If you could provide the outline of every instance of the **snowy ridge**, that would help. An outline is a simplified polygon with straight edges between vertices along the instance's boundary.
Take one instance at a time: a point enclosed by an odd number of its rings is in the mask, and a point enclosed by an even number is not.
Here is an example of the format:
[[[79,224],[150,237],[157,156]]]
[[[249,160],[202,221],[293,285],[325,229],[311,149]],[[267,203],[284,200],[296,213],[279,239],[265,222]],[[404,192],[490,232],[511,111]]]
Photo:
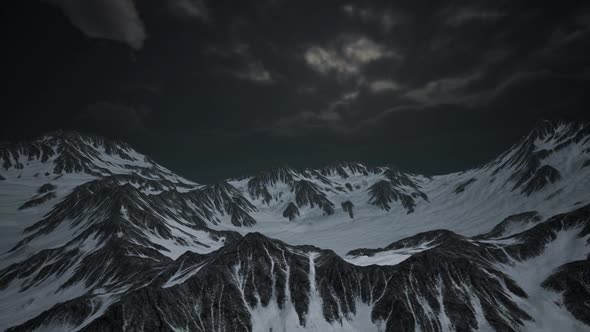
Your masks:
[[[535,292],[549,290],[555,277],[553,269],[568,264],[564,269],[587,260],[590,231],[590,205],[568,214],[557,216],[521,233],[510,236],[507,241],[494,243],[464,237],[448,231],[436,231],[416,236],[390,246],[396,248],[414,243],[431,243],[429,247],[394,265],[376,265],[358,266],[347,262],[332,252],[309,246],[291,246],[256,233],[252,233],[207,255],[185,254],[181,261],[174,262],[149,284],[122,296],[104,312],[103,316],[84,327],[88,331],[103,330],[122,318],[129,330],[242,330],[265,331],[269,329],[304,330],[408,331],[475,330],[489,328],[501,331],[517,331],[545,321],[545,312],[533,309],[541,307],[561,312],[558,301],[537,297]],[[86,302],[77,299],[76,304],[59,305],[19,328],[27,330],[48,324],[53,328],[64,327],[56,322],[55,315],[73,317]],[[517,272],[531,267],[531,261],[549,259],[551,264],[542,267],[546,273],[537,273],[533,279]],[[590,330],[588,326],[574,319],[567,322],[581,330]],[[563,255],[564,243],[569,243],[576,251],[571,255]],[[576,303],[567,302],[571,306],[583,306],[585,298],[579,296]],[[83,315],[72,322],[87,320]],[[590,266],[586,265],[582,273],[587,273]]]
[[[247,177],[204,186],[183,179],[120,142],[72,133],[57,133],[32,141],[0,147],[0,230],[4,235],[0,260],[0,330],[29,331],[35,330],[86,331],[122,330],[137,331],[269,331],[448,331],[455,330],[542,331],[590,331],[589,291],[590,210],[590,130],[587,124],[544,122],[504,154],[481,167],[463,172],[430,177],[407,173],[393,167],[369,167],[358,162],[337,162],[320,169],[297,170],[284,166]]]
[[[522,193],[529,195],[540,190],[545,186],[560,180],[562,172],[567,171],[567,164],[563,164],[560,151],[564,149],[574,150],[567,153],[571,156],[578,153],[589,153],[588,147],[590,142],[590,126],[586,124],[543,121],[527,136],[523,140],[497,159],[485,166],[492,169],[494,175],[508,169],[512,172],[507,181],[513,185],[513,190],[520,189]],[[559,165],[552,165],[556,160]]]
[[[102,137],[84,135],[74,132],[56,132],[31,141],[0,145],[0,171],[5,179],[33,178],[50,180],[66,174],[83,173],[96,177],[118,174],[131,174],[155,180],[165,180],[174,182],[178,187],[191,187],[195,184],[178,176],[169,170],[157,164],[145,156],[137,152],[124,142],[109,140]]]
[[[341,255],[370,243],[376,247],[385,246],[394,241],[420,233],[439,228],[473,236],[491,231],[498,221],[523,212],[536,211],[539,220],[544,220],[556,214],[571,211],[578,204],[590,204],[590,167],[584,166],[590,157],[590,137],[588,124],[552,122],[541,122],[539,127],[503,154],[481,167],[457,173],[428,177],[404,172],[393,167],[370,168],[359,163],[352,163],[359,168],[353,172],[346,166],[315,170],[296,170],[286,167],[263,172],[252,177],[228,180],[258,209],[250,214],[257,221],[248,228],[214,226],[218,229],[230,229],[244,234],[256,231],[292,244],[310,244],[334,250]],[[314,184],[314,206],[297,201],[296,184],[301,181]],[[269,193],[265,197],[253,195],[252,188]],[[322,206],[331,207],[325,211]]]

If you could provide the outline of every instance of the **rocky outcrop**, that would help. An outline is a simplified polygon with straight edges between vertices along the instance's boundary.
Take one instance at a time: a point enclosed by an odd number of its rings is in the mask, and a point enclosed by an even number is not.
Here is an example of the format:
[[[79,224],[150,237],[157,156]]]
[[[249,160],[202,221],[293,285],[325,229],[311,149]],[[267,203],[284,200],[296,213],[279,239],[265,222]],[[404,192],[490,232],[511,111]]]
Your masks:
[[[340,161],[338,162],[334,162],[326,166],[320,170],[321,174],[325,176],[338,176],[342,179],[346,179],[351,176],[356,175],[368,175],[376,172],[378,170],[366,166],[361,163],[353,162]]]
[[[529,135],[495,160],[487,164],[486,168],[493,170],[492,175],[496,175],[502,171],[509,172],[507,183],[511,184],[513,189],[528,195],[541,190],[549,184],[559,181],[561,177],[558,171],[550,165],[543,165],[543,161],[556,152],[572,144],[587,143],[590,133],[590,125],[583,123],[570,123],[546,121],[541,121]]]
[[[349,214],[350,218],[352,219],[354,218],[353,207],[354,209],[354,204],[349,200],[348,200],[341,203],[342,209]]]
[[[57,195],[53,192],[48,192],[44,194],[40,194],[35,196],[21,205],[18,209],[18,210],[22,210],[26,209],[40,205],[57,197]]]
[[[202,206],[213,208],[220,213],[229,215],[231,219],[231,223],[237,226],[252,226],[257,222],[251,217],[249,213],[256,211],[256,207],[251,203],[234,187],[224,181],[213,185],[206,186],[202,189],[199,189],[194,197],[195,198],[195,202]]]
[[[295,194],[295,201],[299,207],[306,206],[313,208],[317,205],[321,209],[325,215],[332,215],[334,212],[334,204],[327,198],[325,193],[323,193],[320,187],[313,183],[304,179],[299,181],[295,182],[292,189]]]
[[[413,180],[410,174],[405,173],[401,171],[396,168],[391,167],[386,169],[383,174],[389,181],[393,185],[398,187],[402,187],[404,186],[416,189],[420,186]]]
[[[28,209],[29,208],[40,205],[57,197],[56,193],[54,191],[57,187],[50,183],[46,183],[40,187],[37,191],[37,195],[34,196],[18,208],[20,210]]]
[[[247,184],[249,193],[253,199],[260,199],[268,205],[273,198],[268,189],[270,187],[282,182],[290,186],[294,181],[294,175],[295,171],[288,167],[284,166],[261,172],[250,179]]]
[[[545,288],[563,294],[563,302],[567,310],[577,319],[590,326],[590,309],[588,305],[588,299],[590,299],[590,258],[587,259],[568,263],[562,266],[541,284]]]
[[[497,225],[489,232],[478,237],[482,239],[496,239],[509,236],[515,234],[519,233],[525,230],[530,228],[540,222],[541,218],[536,211],[529,211],[531,212],[526,212],[509,216]]]
[[[26,158],[26,160],[32,160],[37,159],[45,162],[55,155],[55,152],[50,141],[42,141],[38,142],[28,142],[0,145],[0,160],[2,163],[2,167],[7,170],[11,168],[19,169],[23,169],[24,165],[20,161],[20,157],[22,156]]]
[[[473,178],[471,178],[467,180],[463,182],[462,182],[458,185],[457,186],[453,192],[456,194],[458,194],[464,192],[467,187],[471,184],[477,181],[477,179]]]
[[[416,205],[415,201],[413,197],[400,190],[387,180],[381,180],[372,185],[368,190],[370,198],[369,199],[369,203],[387,211],[391,210],[391,203],[399,201],[406,210],[408,214],[413,212]]]
[[[559,172],[554,168],[548,165],[544,165],[536,170],[533,176],[529,179],[524,187],[523,187],[521,192],[527,195],[531,195],[531,194],[540,190],[548,184],[554,183],[560,180],[561,176]]]
[[[176,228],[182,226],[199,230],[206,229],[207,221],[214,220],[217,213],[224,213],[242,222],[248,218],[242,215],[253,208],[234,188],[223,184],[215,185],[184,193],[180,193],[174,190],[152,195],[129,183],[120,182],[127,177],[112,176],[91,181],[79,186],[54,206],[50,212],[42,219],[25,230],[27,235],[13,250],[19,249],[35,239],[54,232],[60,225],[70,229],[84,230],[79,236],[91,236],[96,239],[107,239],[123,233],[129,240],[146,247],[158,250],[169,250],[151,240],[155,238],[181,243],[188,241],[194,245],[203,245],[198,242],[194,242],[190,235],[176,232]],[[137,176],[134,183],[149,183],[149,181]]]
[[[39,194],[46,193],[52,191],[54,191],[57,187],[54,185],[50,183],[47,183],[38,188],[38,192]]]
[[[46,175],[52,173],[59,176],[70,173],[84,173],[99,177],[127,173],[125,169],[133,169],[135,175],[141,175],[148,178],[165,180],[165,176],[172,178],[179,178],[173,173],[134,151],[128,144],[117,140],[111,140],[98,136],[84,135],[74,132],[59,131],[25,142],[0,145],[0,166],[7,170],[11,169],[23,170],[28,163],[37,162],[46,164],[50,170]]]
[[[283,212],[283,217],[288,218],[290,222],[300,215],[298,207],[292,202],[290,202],[286,209]]]

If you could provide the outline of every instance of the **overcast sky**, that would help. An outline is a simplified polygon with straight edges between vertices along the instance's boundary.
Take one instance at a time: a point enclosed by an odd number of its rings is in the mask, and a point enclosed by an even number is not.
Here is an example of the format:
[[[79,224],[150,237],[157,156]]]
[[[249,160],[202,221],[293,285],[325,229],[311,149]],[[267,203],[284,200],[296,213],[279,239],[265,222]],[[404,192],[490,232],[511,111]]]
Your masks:
[[[299,167],[316,167],[333,160],[361,160],[373,165],[395,164],[409,171],[437,174],[473,167],[497,155],[529,131],[540,118],[590,119],[590,11],[585,2],[499,1],[399,1],[260,0],[254,1],[214,0],[47,0],[43,1],[17,1],[3,20],[8,24],[4,52],[8,55],[4,72],[5,104],[1,119],[0,140],[13,140],[36,136],[58,128],[71,129],[124,139],[162,164],[194,180],[209,182],[283,164]]]

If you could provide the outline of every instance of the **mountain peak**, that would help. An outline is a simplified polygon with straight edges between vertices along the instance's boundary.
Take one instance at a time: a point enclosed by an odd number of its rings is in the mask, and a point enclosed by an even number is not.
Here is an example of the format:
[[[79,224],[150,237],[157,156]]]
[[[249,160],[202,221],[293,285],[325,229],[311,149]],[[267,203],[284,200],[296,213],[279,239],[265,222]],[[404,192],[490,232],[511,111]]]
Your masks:
[[[561,120],[547,120],[539,122],[531,132],[510,149],[486,165],[483,169],[493,169],[491,174],[495,177],[504,171],[505,183],[512,187],[512,191],[519,190],[526,195],[530,195],[561,179],[561,171],[565,165],[556,165],[555,163],[564,159],[561,151],[569,151],[573,149],[577,153],[590,153],[590,126],[583,122],[569,122]],[[583,162],[582,158],[576,162]]]
[[[5,178],[34,178],[42,175],[47,176],[58,176],[74,173],[83,173],[96,177],[109,176],[117,174],[133,174],[144,177],[162,180],[166,177],[179,179],[181,178],[136,151],[126,142],[95,135],[88,135],[73,131],[58,130],[33,139],[25,141],[0,145],[0,164]]]
[[[543,120],[538,122],[530,133],[527,138],[531,140],[547,140],[551,138],[555,138],[557,139],[566,137],[567,138],[577,136],[586,136],[590,135],[590,125],[585,122],[574,122],[563,120]]]
[[[376,169],[368,167],[362,163],[357,161],[334,161],[320,169],[320,173],[325,176],[339,175],[343,179],[347,178],[353,175],[367,175],[371,173],[375,173]]]

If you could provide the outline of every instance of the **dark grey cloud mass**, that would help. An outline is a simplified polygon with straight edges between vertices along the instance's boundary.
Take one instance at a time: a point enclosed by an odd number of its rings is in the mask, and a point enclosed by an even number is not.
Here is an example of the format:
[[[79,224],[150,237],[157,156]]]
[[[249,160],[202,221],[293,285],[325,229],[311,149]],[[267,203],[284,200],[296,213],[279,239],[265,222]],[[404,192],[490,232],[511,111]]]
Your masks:
[[[425,2],[407,1],[311,1],[147,0],[46,0],[38,3],[18,2],[12,13],[28,13],[31,19],[6,18],[14,34],[4,42],[8,50],[5,116],[2,122],[1,139],[21,139],[59,128],[91,132],[126,140],[165,165],[198,181],[208,182],[285,163],[298,167],[315,167],[335,159],[362,160],[372,164],[393,163],[412,171],[434,174],[470,168],[498,154],[543,119],[589,120],[590,96],[590,9],[586,2],[480,1]]]

